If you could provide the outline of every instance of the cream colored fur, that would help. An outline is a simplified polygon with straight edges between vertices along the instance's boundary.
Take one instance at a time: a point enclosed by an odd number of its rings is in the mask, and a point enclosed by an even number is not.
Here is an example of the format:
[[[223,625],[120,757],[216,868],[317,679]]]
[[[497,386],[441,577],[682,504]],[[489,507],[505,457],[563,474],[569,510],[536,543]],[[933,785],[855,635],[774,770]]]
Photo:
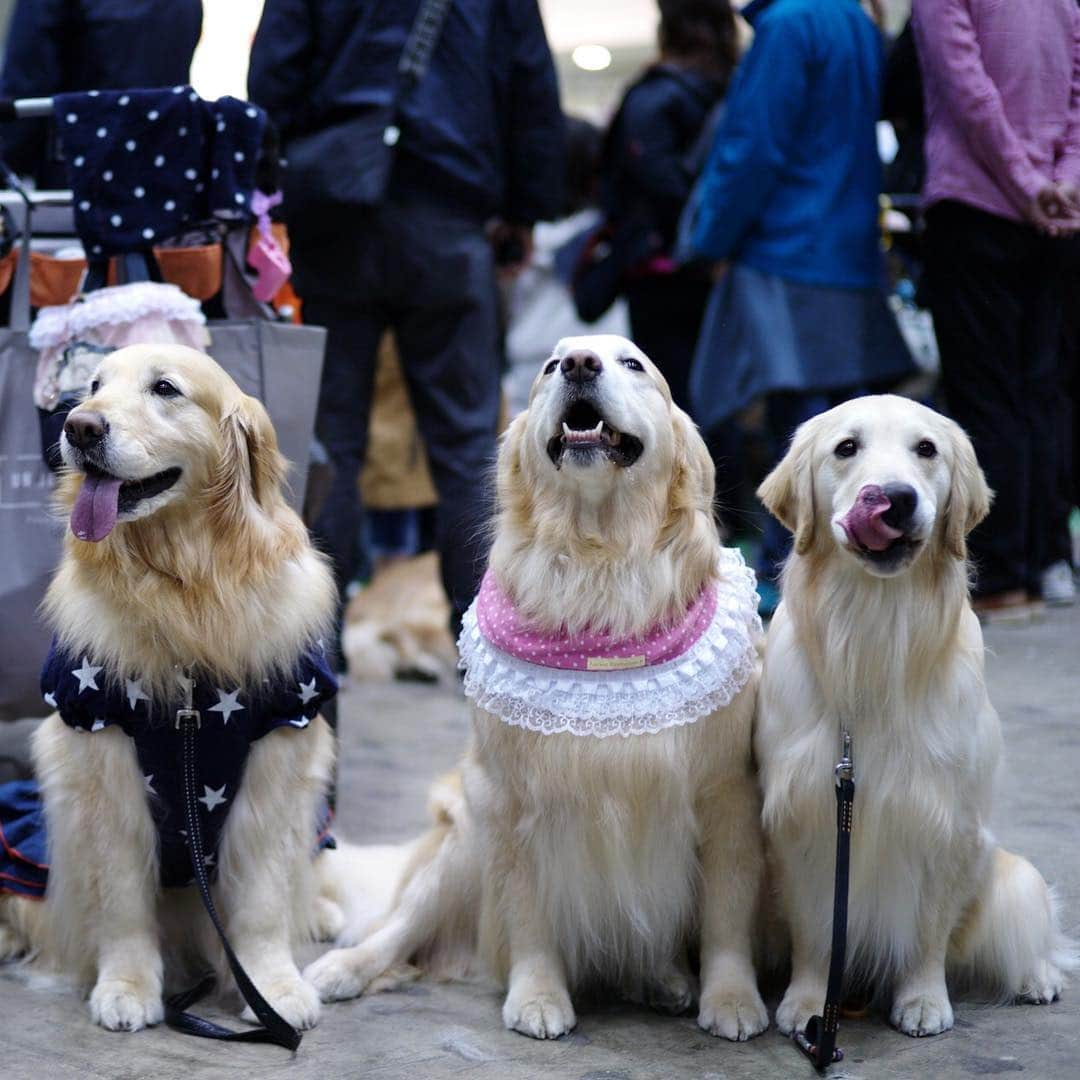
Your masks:
[[[763,868],[759,797],[750,756],[755,687],[752,682],[730,706],[696,723],[645,736],[599,739],[525,732],[479,710],[460,777],[444,780],[434,793],[436,827],[413,846],[392,910],[359,945],[326,954],[306,971],[325,1000],[347,997],[398,981],[408,960],[444,971],[462,970],[476,952],[507,989],[503,1010],[505,1026],[538,1038],[557,1037],[576,1025],[572,993],[591,983],[677,1013],[689,1008],[696,991],[685,959],[688,946],[701,952],[699,1022],[708,1032],[744,1040],[768,1026],[753,967],[752,942]],[[556,469],[546,449],[566,410],[565,380],[558,370],[538,374],[527,411],[512,422],[502,442],[498,471],[498,513],[490,566],[519,609],[539,627],[608,629],[620,635],[638,633],[663,618],[680,615],[716,571],[719,542],[712,515],[712,465],[699,434],[676,406],[659,371],[631,343],[611,336],[560,341],[552,359],[586,348],[602,359],[596,403],[610,426],[641,439],[645,450],[635,464],[622,468],[597,455],[586,465],[566,460]],[[623,366],[622,359],[636,360],[642,371]]]
[[[335,599],[330,573],[280,493],[285,468],[266,412],[206,356],[178,346],[136,346],[108,355],[99,369],[100,388],[78,408],[102,414],[110,426],[104,450],[110,472],[131,480],[177,466],[183,469],[179,483],[126,516],[97,544],[66,537],[64,554],[44,607],[64,646],[116,671],[139,672],[163,723],[177,702],[168,700],[177,665],[196,668],[223,685],[249,685],[292,663],[301,648],[327,630]],[[50,873],[46,901],[32,914],[29,901],[4,905],[5,931],[48,964],[89,986],[91,1016],[105,1028],[133,1030],[162,1020],[163,981],[181,982],[211,961],[230,985],[223,956],[195,889],[159,889],[155,830],[133,742],[115,726],[91,734],[74,731],[55,714],[42,722],[33,744],[50,836]],[[334,737],[320,717],[307,730],[279,729],[254,744],[222,837],[215,894],[233,946],[257,987],[284,1017],[299,1028],[316,1023],[319,996],[300,976],[291,953],[298,940],[337,935],[344,921],[339,907],[318,886],[334,876],[310,857],[318,803],[331,780]],[[74,468],[61,483],[61,502],[70,510],[83,478]],[[173,382],[181,396],[164,399],[149,389],[161,377]]]
[[[988,512],[990,495],[967,436],[955,423],[914,402],[890,396],[854,399],[800,427],[786,456],[758,492],[766,505],[796,536],[783,576],[783,599],[768,634],[755,743],[764,794],[764,820],[792,936],[793,973],[776,1018],[781,1031],[801,1030],[823,1004],[829,957],[836,813],[832,767],[839,756],[841,723],[852,732],[857,787],[852,842],[848,959],[849,981],[883,992],[893,1024],[910,1035],[935,1035],[954,1024],[946,977],[996,998],[1046,1002],[1058,996],[1073,955],[1059,928],[1050,891],[1034,866],[997,848],[987,829],[994,779],[1001,753],[1000,724],[986,693],[981,629],[969,605],[965,536]],[[919,495],[910,535],[921,540],[910,559],[887,571],[853,550],[840,523],[864,484],[909,483]],[[856,441],[856,454],[839,458],[835,448],[848,438]],[[915,450],[923,439],[933,443],[937,455],[921,456]]]

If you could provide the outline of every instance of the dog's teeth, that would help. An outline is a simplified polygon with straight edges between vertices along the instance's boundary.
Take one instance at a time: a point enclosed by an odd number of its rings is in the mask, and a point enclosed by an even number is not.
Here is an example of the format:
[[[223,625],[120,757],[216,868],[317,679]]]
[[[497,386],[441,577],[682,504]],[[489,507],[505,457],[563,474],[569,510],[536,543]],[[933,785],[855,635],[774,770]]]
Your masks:
[[[572,438],[572,431],[566,421],[563,421],[562,425],[563,433],[564,437],[568,438]]]
[[[608,440],[611,445],[618,445],[621,439],[621,434],[617,431],[612,430],[608,432]]]
[[[593,435],[598,438],[602,435],[604,423],[601,419],[592,431]]]

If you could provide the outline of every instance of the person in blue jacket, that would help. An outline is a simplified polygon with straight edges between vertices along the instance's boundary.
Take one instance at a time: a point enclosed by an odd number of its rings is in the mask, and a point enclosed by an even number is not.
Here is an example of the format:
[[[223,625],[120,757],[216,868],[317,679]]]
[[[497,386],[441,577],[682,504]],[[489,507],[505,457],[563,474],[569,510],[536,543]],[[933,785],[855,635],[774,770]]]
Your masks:
[[[386,197],[376,208],[316,207],[291,215],[286,204],[295,281],[306,322],[327,327],[328,335],[316,428],[334,469],[332,485],[313,531],[331,556],[343,592],[357,572],[360,514],[357,479],[365,453],[377,346],[385,329],[393,329],[438,496],[435,537],[455,630],[475,593],[485,556],[484,527],[490,508],[485,482],[494,455],[500,396],[501,348],[496,308],[495,247],[505,267],[526,262],[535,221],[556,216],[562,204],[564,126],[555,73],[536,0],[459,0],[451,5],[424,78],[401,101],[400,135]],[[420,0],[267,0],[251,53],[249,95],[278,125],[288,156],[289,139],[393,101],[399,62]],[[327,170],[354,170],[368,155],[358,146],[354,155],[324,163]]]
[[[155,88],[188,83],[191,61],[202,30],[202,0],[17,0],[9,25],[0,84],[0,98],[46,97],[65,92],[111,89]],[[39,188],[68,188],[68,169],[51,119],[23,119],[2,125],[0,136],[4,160],[20,175],[33,176]]]
[[[700,182],[689,243],[696,255],[721,266],[703,321],[691,375],[691,396],[697,421],[707,430],[722,426],[755,398],[765,395],[767,432],[777,460],[796,425],[852,394],[885,387],[913,371],[913,362],[882,297],[878,221],[882,169],[876,143],[876,123],[880,110],[884,55],[880,32],[856,0],[756,0],[741,12],[753,24],[754,40],[728,92],[725,113]],[[791,539],[772,521],[767,524],[760,572],[765,610],[775,605],[774,581]]]

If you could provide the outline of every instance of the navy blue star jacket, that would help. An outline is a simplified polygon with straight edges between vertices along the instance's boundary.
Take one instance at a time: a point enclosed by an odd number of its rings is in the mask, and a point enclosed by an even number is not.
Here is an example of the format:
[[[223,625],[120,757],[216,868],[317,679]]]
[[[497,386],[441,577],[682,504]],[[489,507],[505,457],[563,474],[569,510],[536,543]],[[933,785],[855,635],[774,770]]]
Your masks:
[[[46,702],[57,709],[65,723],[88,738],[104,728],[116,724],[133,740],[159,838],[161,881],[164,886],[182,886],[193,882],[184,815],[181,759],[182,735],[173,722],[174,710],[152,709],[138,678],[116,677],[88,655],[71,655],[54,643],[43,667],[41,686]],[[237,794],[252,743],[279,727],[307,728],[323,704],[335,695],[337,685],[322,648],[308,648],[288,673],[255,687],[222,687],[195,676],[192,701],[202,718],[196,737],[196,781],[199,792],[199,817],[209,877],[213,875],[221,834],[232,803]],[[23,783],[0,786],[0,861],[0,888],[35,896],[43,894],[45,861],[44,820],[35,801],[33,787]],[[326,839],[320,827],[320,843]]]

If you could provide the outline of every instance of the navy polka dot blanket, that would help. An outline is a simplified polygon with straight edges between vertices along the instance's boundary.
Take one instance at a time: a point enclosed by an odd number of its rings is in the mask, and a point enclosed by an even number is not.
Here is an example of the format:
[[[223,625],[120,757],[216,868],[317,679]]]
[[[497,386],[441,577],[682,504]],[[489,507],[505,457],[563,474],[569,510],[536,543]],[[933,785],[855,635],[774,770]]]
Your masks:
[[[70,169],[77,232],[91,259],[142,250],[212,218],[239,220],[247,215],[266,116],[257,106],[229,97],[204,102],[188,85],[168,89],[79,92],[54,97],[54,116]]]

